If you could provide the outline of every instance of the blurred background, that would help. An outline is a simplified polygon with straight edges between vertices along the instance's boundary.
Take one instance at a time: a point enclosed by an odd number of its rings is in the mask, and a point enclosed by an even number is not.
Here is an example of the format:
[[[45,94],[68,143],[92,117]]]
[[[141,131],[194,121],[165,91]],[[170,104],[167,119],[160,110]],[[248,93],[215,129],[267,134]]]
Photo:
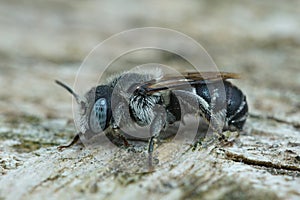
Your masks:
[[[83,199],[88,197],[118,199],[123,198],[132,199],[137,196],[154,197],[179,198],[181,193],[187,197],[205,197],[227,199],[247,199],[247,195],[254,194],[248,199],[273,199],[277,195],[283,199],[299,197],[300,95],[300,0],[283,1],[275,0],[230,0],[226,1],[208,0],[173,1],[159,0],[146,1],[140,0],[124,1],[68,0],[0,0],[0,199],[41,199],[45,198],[62,199]],[[96,160],[90,151],[80,151],[81,146],[59,153],[55,147],[65,144],[75,135],[75,129],[73,119],[71,95],[53,82],[58,79],[73,87],[79,67],[86,57],[95,46],[116,34],[131,29],[141,27],[160,27],[175,30],[188,35],[203,46],[221,71],[241,73],[243,78],[233,82],[246,93],[251,115],[247,121],[244,133],[237,140],[233,139],[223,148],[214,148],[206,159],[206,150],[203,154],[196,151],[187,151],[188,145],[174,145],[175,152],[172,148],[160,148],[159,153],[159,164],[162,168],[154,173],[123,174],[122,168],[135,172],[138,162],[131,162],[131,158],[140,161],[129,151],[115,151],[101,145],[95,149]],[[186,70],[189,64],[179,57],[163,51],[150,51],[137,52],[124,56],[112,63],[112,69],[108,74],[116,73],[138,65],[156,62],[173,67],[180,71]],[[105,68],[106,61],[96,57],[93,64],[94,68],[79,75],[85,80],[98,78],[97,70]],[[104,49],[108,57],[128,45],[128,41],[120,41]],[[198,59],[203,58],[191,49],[182,49],[183,44],[175,43],[174,47],[189,53]],[[176,161],[166,168],[170,159]],[[271,196],[265,195],[272,190]],[[159,41],[162,45],[168,41]],[[226,154],[232,151],[231,157]],[[201,161],[194,165],[194,161]]]
[[[55,79],[62,80],[72,86],[75,81],[76,73],[87,54],[98,44],[114,34],[133,28],[152,26],[173,29],[188,35],[197,41],[205,48],[221,71],[243,73],[243,79],[235,82],[245,92],[249,101],[251,112],[277,114],[282,117],[288,116],[291,121],[296,120],[299,115],[300,105],[299,101],[300,89],[300,11],[300,1],[292,0],[288,2],[271,0],[223,1],[208,0],[196,1],[113,1],[66,1],[58,0],[32,1],[0,0],[0,109],[2,118],[30,115],[40,118],[65,118],[72,119],[71,96],[53,83]],[[180,68],[182,62],[171,56],[159,56],[158,60],[166,64]],[[137,57],[140,63],[147,63],[147,54],[142,54]],[[130,63],[134,65],[136,61],[121,61],[117,64],[121,67]],[[114,52],[118,48],[118,44],[106,50]]]

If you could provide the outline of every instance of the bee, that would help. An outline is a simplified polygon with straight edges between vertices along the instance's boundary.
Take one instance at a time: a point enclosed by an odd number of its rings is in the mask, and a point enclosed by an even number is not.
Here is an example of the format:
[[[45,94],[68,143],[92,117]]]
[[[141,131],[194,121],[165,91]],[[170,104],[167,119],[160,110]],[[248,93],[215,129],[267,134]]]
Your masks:
[[[150,135],[147,137],[148,143],[148,158],[149,168],[153,167],[152,160],[152,156],[156,139],[160,136],[161,132],[170,125],[183,120],[184,115],[189,114],[197,114],[207,122],[210,127],[220,135],[224,130],[237,131],[241,131],[246,121],[248,114],[248,108],[246,97],[240,89],[227,80],[240,78],[238,74],[225,72],[186,72],[179,75],[164,75],[160,70],[154,70],[151,72],[127,72],[112,78],[106,83],[92,88],[82,97],[77,94],[69,87],[60,81],[55,82],[71,93],[79,106],[80,114],[78,122],[79,124],[79,132],[73,139],[70,144],[59,146],[60,150],[71,146],[80,140],[80,135],[94,135],[105,131],[109,128],[115,130],[130,126],[148,127]],[[126,141],[126,134],[122,134]]]

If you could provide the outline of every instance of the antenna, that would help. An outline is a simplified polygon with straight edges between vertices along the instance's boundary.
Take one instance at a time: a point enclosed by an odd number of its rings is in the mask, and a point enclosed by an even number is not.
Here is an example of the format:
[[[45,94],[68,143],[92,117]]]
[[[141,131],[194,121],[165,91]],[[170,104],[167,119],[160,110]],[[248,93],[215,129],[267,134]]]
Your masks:
[[[81,97],[77,94],[68,86],[62,82],[58,80],[55,80],[56,83],[67,90],[67,91],[73,95],[76,100],[77,103],[80,104],[84,101],[81,100]]]

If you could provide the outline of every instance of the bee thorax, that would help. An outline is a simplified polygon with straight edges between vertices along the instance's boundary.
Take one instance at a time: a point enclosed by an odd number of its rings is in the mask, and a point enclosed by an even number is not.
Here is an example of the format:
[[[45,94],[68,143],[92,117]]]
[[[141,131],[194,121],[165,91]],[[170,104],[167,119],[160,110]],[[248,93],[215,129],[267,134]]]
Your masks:
[[[150,125],[153,120],[155,116],[155,109],[154,111],[155,106],[159,103],[160,99],[160,96],[144,95],[146,96],[138,95],[133,95],[131,99],[130,98],[129,106],[130,114],[133,119],[138,125],[143,126]]]

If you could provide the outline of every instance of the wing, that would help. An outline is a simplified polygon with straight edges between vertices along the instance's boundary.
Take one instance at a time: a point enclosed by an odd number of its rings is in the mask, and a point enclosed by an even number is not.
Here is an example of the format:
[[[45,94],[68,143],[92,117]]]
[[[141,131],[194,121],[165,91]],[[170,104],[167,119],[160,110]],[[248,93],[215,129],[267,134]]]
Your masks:
[[[240,78],[239,74],[226,72],[186,72],[179,76],[180,75],[177,76],[167,75],[158,80],[151,80],[136,86],[135,90],[137,90],[140,92],[147,94],[156,92],[164,90],[177,89],[184,88],[193,85],[206,83],[211,83],[228,79],[236,79]]]

